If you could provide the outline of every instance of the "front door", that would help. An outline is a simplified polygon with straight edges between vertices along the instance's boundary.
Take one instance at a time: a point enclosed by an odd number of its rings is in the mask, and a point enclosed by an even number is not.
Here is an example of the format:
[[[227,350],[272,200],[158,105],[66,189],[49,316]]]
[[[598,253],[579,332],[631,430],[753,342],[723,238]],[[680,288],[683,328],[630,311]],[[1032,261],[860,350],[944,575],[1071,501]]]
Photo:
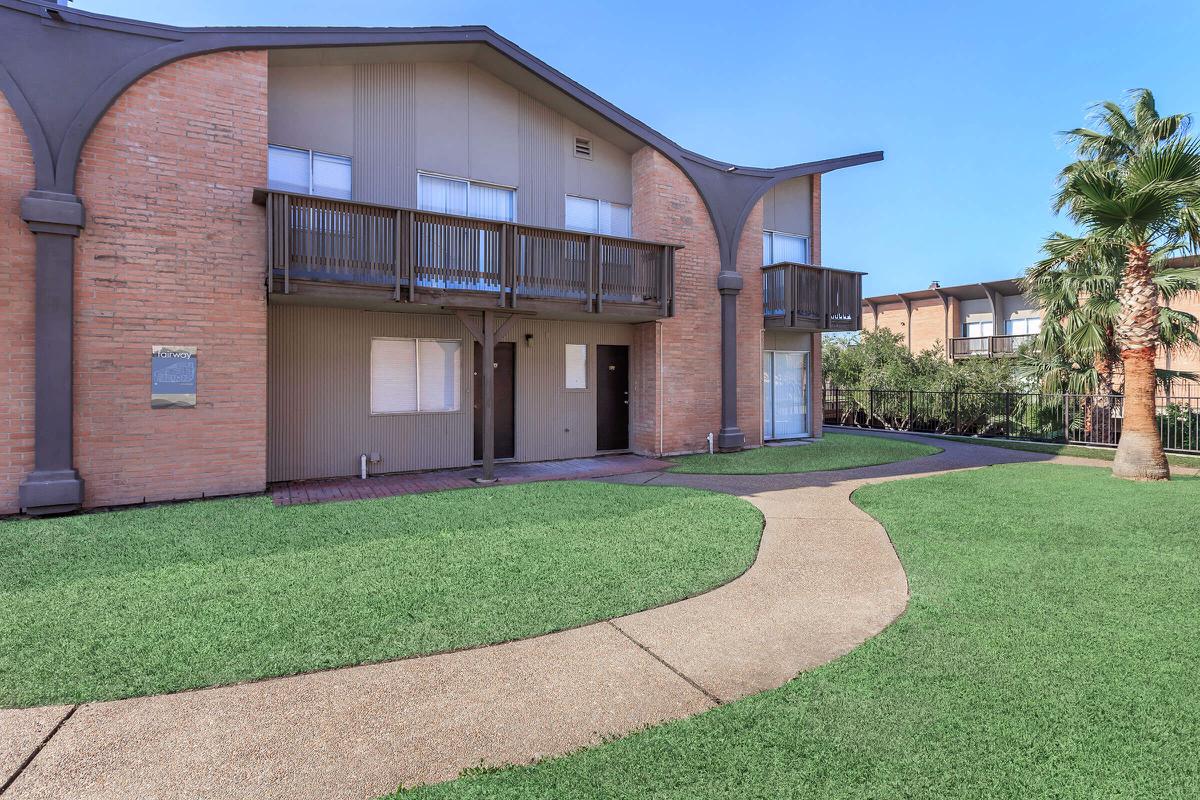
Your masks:
[[[498,459],[515,457],[514,417],[515,371],[515,344],[511,342],[497,342],[494,346],[494,415],[495,419],[494,442],[494,456]],[[474,348],[474,388],[473,392],[474,414],[474,460],[481,460],[483,456],[482,421],[482,346],[476,341]]]
[[[597,345],[597,451],[628,449],[629,444],[629,347],[622,345]]]
[[[809,353],[798,351],[763,351],[763,418],[765,439],[784,439],[804,437],[810,435],[809,420]]]

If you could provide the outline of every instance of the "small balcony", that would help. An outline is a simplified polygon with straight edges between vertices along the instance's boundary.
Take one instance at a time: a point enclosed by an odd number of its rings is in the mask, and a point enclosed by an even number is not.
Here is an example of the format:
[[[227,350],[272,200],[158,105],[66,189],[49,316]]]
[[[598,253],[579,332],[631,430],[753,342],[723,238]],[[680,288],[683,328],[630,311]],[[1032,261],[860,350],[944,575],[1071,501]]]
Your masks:
[[[951,358],[956,360],[979,356],[986,357],[998,356],[1003,357],[1015,355],[1022,345],[1036,338],[1036,334],[1016,334],[1010,335],[971,337],[958,337],[950,339],[950,352]]]
[[[266,207],[268,283],[270,292],[317,295],[330,302],[390,299],[397,302],[439,306],[505,308],[572,317],[591,314],[615,321],[640,321],[670,316],[673,312],[674,256],[676,245],[479,219],[355,201],[336,200],[271,190],[256,190],[254,201]]]
[[[835,269],[799,263],[780,263],[763,267],[763,302],[764,326],[770,328],[788,328],[809,331],[855,331],[861,329],[862,277],[865,273]]]

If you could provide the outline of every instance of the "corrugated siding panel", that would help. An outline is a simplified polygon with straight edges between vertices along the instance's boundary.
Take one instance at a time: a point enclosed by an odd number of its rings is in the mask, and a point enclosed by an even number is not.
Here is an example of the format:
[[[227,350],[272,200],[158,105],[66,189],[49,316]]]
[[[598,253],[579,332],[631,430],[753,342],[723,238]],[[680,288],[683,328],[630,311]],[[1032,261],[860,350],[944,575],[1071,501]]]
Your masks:
[[[392,64],[359,64],[354,66],[354,127],[355,157],[353,166],[354,196],[359,200],[412,207],[416,205],[416,100],[415,69],[413,64],[396,63]]]
[[[518,220],[527,224],[562,228],[564,224],[565,206],[565,180],[563,158],[565,136],[562,117],[542,104],[522,94],[520,98],[519,163]]]
[[[391,472],[470,465],[472,456],[472,339],[455,316],[376,312],[293,305],[272,305],[269,310],[268,481],[292,480],[357,474],[359,453],[379,452],[384,459],[376,470]],[[523,319],[514,321],[501,339],[516,342],[515,458],[526,461],[589,456],[595,454],[595,344],[633,344],[632,325]],[[369,411],[369,368],[370,338],[379,336],[459,339],[463,342],[463,399],[458,413],[372,416]],[[565,344],[589,344],[589,385],[587,390],[564,389]]]

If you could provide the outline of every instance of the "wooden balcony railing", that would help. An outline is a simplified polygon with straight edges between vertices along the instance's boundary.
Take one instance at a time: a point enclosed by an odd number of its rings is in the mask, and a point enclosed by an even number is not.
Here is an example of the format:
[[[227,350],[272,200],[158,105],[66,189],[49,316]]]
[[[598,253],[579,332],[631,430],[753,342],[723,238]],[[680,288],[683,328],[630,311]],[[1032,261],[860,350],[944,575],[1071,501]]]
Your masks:
[[[1015,355],[1020,346],[1036,338],[1034,334],[1016,334],[1010,335],[971,337],[955,337],[950,340],[950,354],[952,359],[960,359],[976,356],[1008,356]]]
[[[861,328],[862,273],[788,262],[763,267],[763,304],[764,322],[767,327],[795,328],[813,331],[853,331]]]
[[[575,304],[591,312],[602,312],[606,302],[653,312],[658,317],[672,314],[675,245],[472,218],[354,201],[335,200],[272,190],[257,190],[254,199],[267,207],[268,284],[274,291],[291,292],[293,282],[304,281],[390,289],[395,300],[414,302],[442,301],[449,294],[493,299],[487,303],[502,307],[517,307],[523,299]]]

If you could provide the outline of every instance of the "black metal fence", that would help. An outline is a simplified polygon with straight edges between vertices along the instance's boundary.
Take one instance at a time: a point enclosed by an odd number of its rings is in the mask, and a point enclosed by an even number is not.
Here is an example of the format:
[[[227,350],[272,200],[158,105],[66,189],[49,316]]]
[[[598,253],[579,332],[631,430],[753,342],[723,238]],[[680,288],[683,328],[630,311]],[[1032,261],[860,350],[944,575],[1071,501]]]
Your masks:
[[[951,392],[907,390],[849,389],[826,387],[824,397],[824,424],[878,429],[1109,446],[1118,445],[1123,415],[1123,398],[1119,395],[1096,395],[1020,393]],[[1156,400],[1157,417],[1164,448],[1173,452],[1200,453],[1200,389],[1192,387],[1167,393],[1161,391]]]

